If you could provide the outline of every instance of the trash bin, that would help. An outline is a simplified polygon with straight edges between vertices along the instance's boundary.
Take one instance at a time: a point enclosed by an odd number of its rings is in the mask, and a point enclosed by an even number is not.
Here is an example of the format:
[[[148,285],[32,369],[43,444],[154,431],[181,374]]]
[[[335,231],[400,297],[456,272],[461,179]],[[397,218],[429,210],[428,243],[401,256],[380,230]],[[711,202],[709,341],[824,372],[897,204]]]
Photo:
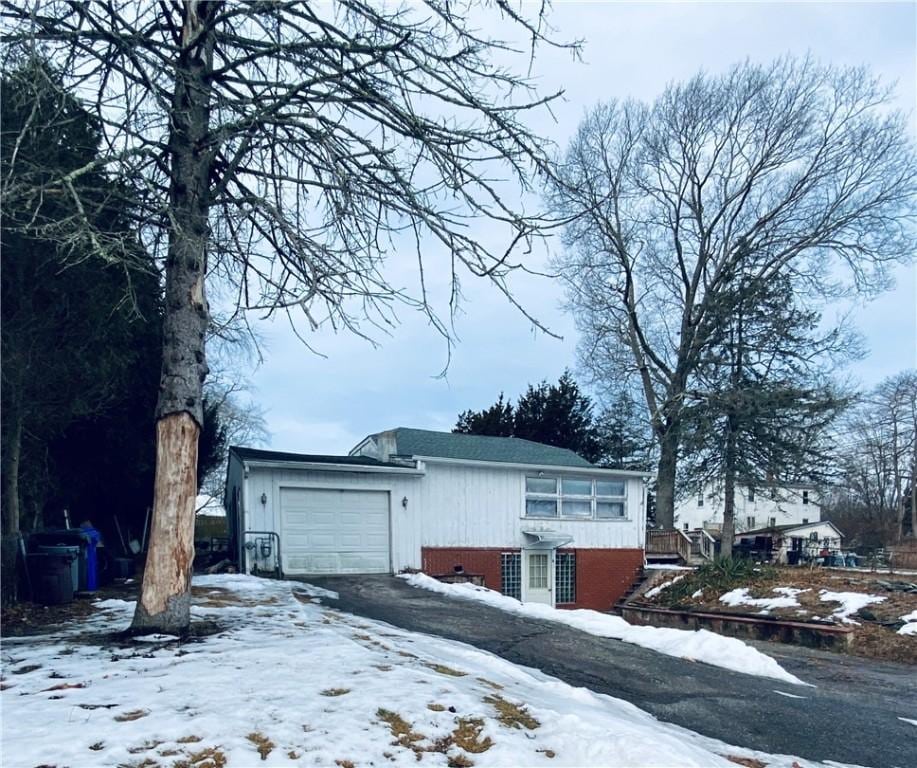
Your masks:
[[[66,562],[70,571],[72,584],[71,598],[72,600],[72,593],[80,590],[80,561],[81,547],[77,545],[56,545],[40,544],[37,548],[38,554],[45,554]]]
[[[72,602],[74,597],[73,578],[73,564],[76,558],[71,554],[43,553],[28,553],[27,560],[34,600],[45,605],[54,605]]]
[[[98,547],[101,543],[101,534],[89,525],[85,527],[66,529],[47,529],[35,532],[30,536],[31,549],[38,552],[45,551],[44,547],[68,547],[77,549],[77,579],[75,583],[75,591],[94,591],[98,589],[100,572]]]

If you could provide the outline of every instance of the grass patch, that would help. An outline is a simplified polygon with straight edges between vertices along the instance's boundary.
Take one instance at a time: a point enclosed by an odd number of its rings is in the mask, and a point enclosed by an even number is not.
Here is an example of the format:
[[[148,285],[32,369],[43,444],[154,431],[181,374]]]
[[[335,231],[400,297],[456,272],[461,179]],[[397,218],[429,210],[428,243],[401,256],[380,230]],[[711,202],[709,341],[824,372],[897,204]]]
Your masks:
[[[672,584],[660,593],[659,601],[674,607],[689,599],[698,590],[712,589],[719,593],[729,591],[737,587],[748,586],[775,581],[778,572],[773,566],[759,565],[747,558],[719,558],[714,561],[701,566],[692,572],[684,572],[686,575],[676,583]]]
[[[331,697],[335,697],[344,695],[350,692],[351,689],[345,688],[330,688],[324,690],[320,692],[322,696]]]
[[[500,684],[494,682],[482,677],[478,677],[476,680],[490,687],[495,690],[503,690],[504,686]]]
[[[141,761],[137,761],[120,764],[118,768],[159,768],[159,763],[151,758],[145,758]]]
[[[450,768],[471,768],[474,766],[474,762],[464,754],[458,753],[460,754],[447,756],[447,765]]]
[[[431,703],[427,705],[428,709],[435,712],[440,712],[445,711],[446,707],[438,703]]]
[[[352,761],[344,759],[335,759],[335,764],[341,768],[355,768],[355,764]]]
[[[424,666],[444,675],[455,677],[462,677],[467,676],[468,673],[451,668],[441,664],[429,662],[425,662]]]
[[[745,767],[746,768],[765,768],[768,764],[753,758],[743,757],[732,755],[724,755],[726,759],[734,763]]]
[[[529,713],[524,705],[516,705],[496,695],[484,697],[485,702],[492,705],[497,711],[499,721],[505,726],[511,728],[524,728],[529,730],[533,730],[541,726],[540,722]]]
[[[176,739],[176,742],[182,744],[197,743],[202,741],[202,737],[194,735],[189,735]]]
[[[226,756],[219,748],[213,747],[209,747],[202,750],[190,754],[187,759],[176,761],[171,768],[224,768],[227,762]]]
[[[138,746],[128,748],[127,751],[131,754],[137,754],[154,749],[164,742],[160,740],[149,740]]]
[[[480,738],[484,727],[484,721],[479,718],[459,718],[451,737],[453,743],[458,747],[473,754],[479,754],[485,752],[493,746],[493,740],[489,737]]]
[[[422,734],[413,730],[412,726],[398,714],[389,710],[380,707],[375,715],[388,725],[392,735],[397,740],[393,743],[408,749],[417,750],[416,743],[427,738]]]
[[[149,710],[140,709],[132,710],[115,716],[114,719],[119,722],[125,722],[134,721],[146,716],[149,714]]]
[[[246,738],[255,746],[262,760],[266,760],[276,745],[267,737],[260,732],[255,731],[248,734]]]

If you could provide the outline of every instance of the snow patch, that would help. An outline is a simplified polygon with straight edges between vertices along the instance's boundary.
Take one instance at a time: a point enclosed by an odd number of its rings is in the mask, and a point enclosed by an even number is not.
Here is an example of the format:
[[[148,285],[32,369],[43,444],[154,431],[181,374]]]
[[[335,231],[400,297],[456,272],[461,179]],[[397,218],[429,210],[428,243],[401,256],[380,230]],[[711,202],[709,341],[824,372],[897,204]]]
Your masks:
[[[806,697],[774,689],[773,692],[781,696],[794,699],[805,699],[809,697]]]
[[[837,602],[841,604],[840,608],[834,611],[832,615],[835,619],[840,619],[843,623],[859,624],[848,616],[868,605],[885,601],[887,597],[855,592],[834,592],[823,589],[820,592],[820,601],[825,602]]]
[[[559,610],[550,606],[534,603],[524,603],[489,589],[471,584],[446,584],[421,573],[399,575],[413,586],[454,597],[477,600],[502,610],[538,619],[561,623],[596,636],[617,639],[668,655],[702,662],[739,672],[771,678],[794,684],[805,685],[801,680],[786,671],[773,659],[737,639],[721,636],[706,630],[691,631],[647,626],[633,626],[620,617],[587,609]]]
[[[663,583],[649,590],[645,593],[645,597],[650,598],[654,597],[666,589],[685,578],[686,574],[682,574],[677,576],[671,580]]]
[[[809,590],[801,590],[788,587],[778,587],[771,590],[782,596],[770,598],[752,598],[749,594],[749,588],[737,588],[720,596],[719,601],[731,606],[746,605],[764,608],[760,613],[764,613],[777,608],[787,608],[800,606],[795,595]]]

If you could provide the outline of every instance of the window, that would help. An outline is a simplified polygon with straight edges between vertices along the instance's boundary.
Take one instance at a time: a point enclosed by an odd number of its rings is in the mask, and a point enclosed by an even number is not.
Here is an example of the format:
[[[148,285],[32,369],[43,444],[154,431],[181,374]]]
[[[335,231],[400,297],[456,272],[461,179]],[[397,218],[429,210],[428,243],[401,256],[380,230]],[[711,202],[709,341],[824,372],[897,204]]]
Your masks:
[[[802,494],[802,501],[803,505],[808,505],[809,503],[809,492],[808,490],[804,490]]]
[[[555,556],[555,587],[556,603],[561,604],[568,604],[575,603],[575,552],[558,552]]]
[[[550,556],[546,553],[529,554],[528,567],[528,585],[529,589],[549,589],[549,574],[548,570]]]
[[[683,530],[685,531],[689,531],[689,523],[687,522],[686,521],[683,525]]]
[[[769,526],[771,527],[775,527],[776,525],[776,517],[770,517],[769,520]]]
[[[612,520],[617,519],[626,519],[626,486],[624,481],[575,477],[547,477],[541,475],[525,477],[525,513],[526,517]]]
[[[704,498],[702,493],[698,498],[697,503],[698,508],[703,508],[704,506]]]
[[[752,530],[755,526],[755,517],[753,516],[748,516],[746,519],[747,527]]]
[[[802,524],[804,524],[804,525],[809,523],[809,519],[807,518],[802,518]]]
[[[517,552],[511,552],[509,553],[501,553],[501,592],[506,595],[521,601],[521,555]]]
[[[747,498],[749,502],[754,502],[755,500],[755,490],[752,486],[748,488],[748,493]]]

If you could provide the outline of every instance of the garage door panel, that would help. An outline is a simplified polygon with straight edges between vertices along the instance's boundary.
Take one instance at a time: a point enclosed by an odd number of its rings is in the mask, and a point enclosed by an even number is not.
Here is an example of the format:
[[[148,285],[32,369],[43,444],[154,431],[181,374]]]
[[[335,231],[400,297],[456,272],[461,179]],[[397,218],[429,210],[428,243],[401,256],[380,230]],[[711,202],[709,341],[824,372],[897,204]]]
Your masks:
[[[284,552],[284,570],[291,574],[390,573],[389,498],[387,492],[331,489],[281,489],[281,533]]]

